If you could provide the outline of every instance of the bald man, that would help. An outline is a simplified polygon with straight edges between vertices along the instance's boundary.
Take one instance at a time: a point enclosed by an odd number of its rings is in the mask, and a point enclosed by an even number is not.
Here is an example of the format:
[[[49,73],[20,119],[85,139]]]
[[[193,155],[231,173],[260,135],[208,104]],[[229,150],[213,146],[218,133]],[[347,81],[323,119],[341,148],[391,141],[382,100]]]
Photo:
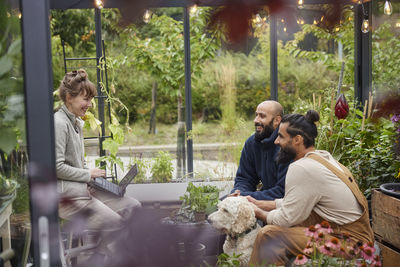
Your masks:
[[[234,195],[249,195],[258,200],[273,200],[277,198],[283,198],[284,194],[285,178],[289,163],[279,165],[276,161],[276,156],[279,150],[279,146],[275,145],[274,142],[277,136],[279,127],[283,114],[283,108],[278,102],[270,100],[259,104],[256,110],[254,122],[255,124],[255,133],[247,139],[241,153],[240,164],[236,174],[234,188],[231,193]],[[260,182],[262,183],[261,189],[257,191],[257,187]]]

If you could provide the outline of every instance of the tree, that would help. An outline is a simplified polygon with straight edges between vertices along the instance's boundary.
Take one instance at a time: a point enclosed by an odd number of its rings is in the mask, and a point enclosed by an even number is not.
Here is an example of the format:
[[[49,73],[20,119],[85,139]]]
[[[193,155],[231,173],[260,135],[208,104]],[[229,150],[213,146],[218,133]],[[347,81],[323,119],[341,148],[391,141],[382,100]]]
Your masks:
[[[184,142],[185,138],[179,137],[179,133],[184,133],[183,129],[182,98],[182,89],[184,85],[184,48],[183,23],[165,15],[158,16],[154,14],[149,23],[157,33],[150,37],[143,37],[136,34],[131,29],[130,34],[129,49],[128,51],[135,60],[131,62],[139,68],[149,71],[159,85],[160,89],[168,91],[170,95],[177,97],[179,125],[178,134],[178,162],[182,162],[177,166],[184,165]],[[190,22],[191,62],[191,66],[192,74],[196,75],[201,72],[201,63],[207,59],[212,57],[218,47],[218,39],[213,35],[208,34],[205,30],[208,14],[206,9],[200,9],[196,15],[190,18]],[[177,172],[182,174],[182,168]]]

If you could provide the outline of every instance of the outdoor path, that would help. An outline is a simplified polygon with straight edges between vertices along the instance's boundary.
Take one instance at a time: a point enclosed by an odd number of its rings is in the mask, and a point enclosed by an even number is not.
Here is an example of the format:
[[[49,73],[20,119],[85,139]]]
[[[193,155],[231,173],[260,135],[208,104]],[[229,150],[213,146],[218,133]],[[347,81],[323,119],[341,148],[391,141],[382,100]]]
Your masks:
[[[239,144],[235,143],[212,143],[210,144],[193,144],[194,159],[203,160],[223,160],[227,158],[228,154],[232,154],[235,148]],[[140,155],[145,158],[154,157],[158,151],[168,151],[171,155],[176,155],[177,145],[175,144],[167,144],[163,145],[156,145],[134,146],[121,146],[117,155],[121,157],[123,156],[136,157],[140,157]],[[92,156],[98,155],[98,143],[97,139],[85,140],[85,150],[87,155]]]

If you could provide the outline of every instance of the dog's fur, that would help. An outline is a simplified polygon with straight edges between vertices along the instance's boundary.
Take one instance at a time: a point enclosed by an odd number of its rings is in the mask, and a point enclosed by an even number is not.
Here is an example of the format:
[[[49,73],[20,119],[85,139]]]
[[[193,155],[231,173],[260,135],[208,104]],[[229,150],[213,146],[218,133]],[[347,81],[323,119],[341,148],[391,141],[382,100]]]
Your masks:
[[[239,258],[240,266],[247,266],[252,252],[254,242],[258,233],[261,228],[259,224],[256,223],[256,219],[254,211],[251,205],[245,197],[240,196],[236,197],[228,197],[218,204],[218,210],[215,212],[209,215],[208,219],[212,226],[218,230],[221,231],[227,235],[223,248],[224,252],[232,256],[234,252],[237,255],[242,254]],[[246,231],[250,231],[247,234]]]

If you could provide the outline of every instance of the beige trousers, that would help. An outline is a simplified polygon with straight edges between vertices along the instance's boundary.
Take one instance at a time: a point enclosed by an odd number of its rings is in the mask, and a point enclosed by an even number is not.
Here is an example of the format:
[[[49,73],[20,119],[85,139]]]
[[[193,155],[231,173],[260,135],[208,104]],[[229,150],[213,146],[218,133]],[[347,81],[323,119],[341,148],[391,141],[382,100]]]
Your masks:
[[[121,228],[124,218],[129,218],[133,211],[137,208],[142,207],[139,201],[133,198],[126,196],[122,197],[118,197],[108,193],[90,187],[88,188],[91,198],[90,199],[66,201],[59,204],[59,214],[60,218],[70,221],[74,224],[74,227],[82,230],[99,231],[114,231]]]
[[[267,225],[260,230],[255,241],[249,264],[250,265],[258,266],[260,264],[271,264],[284,265],[285,262],[292,257],[302,253],[307,244],[308,238],[305,234],[305,227],[294,227],[288,228],[275,225]]]

